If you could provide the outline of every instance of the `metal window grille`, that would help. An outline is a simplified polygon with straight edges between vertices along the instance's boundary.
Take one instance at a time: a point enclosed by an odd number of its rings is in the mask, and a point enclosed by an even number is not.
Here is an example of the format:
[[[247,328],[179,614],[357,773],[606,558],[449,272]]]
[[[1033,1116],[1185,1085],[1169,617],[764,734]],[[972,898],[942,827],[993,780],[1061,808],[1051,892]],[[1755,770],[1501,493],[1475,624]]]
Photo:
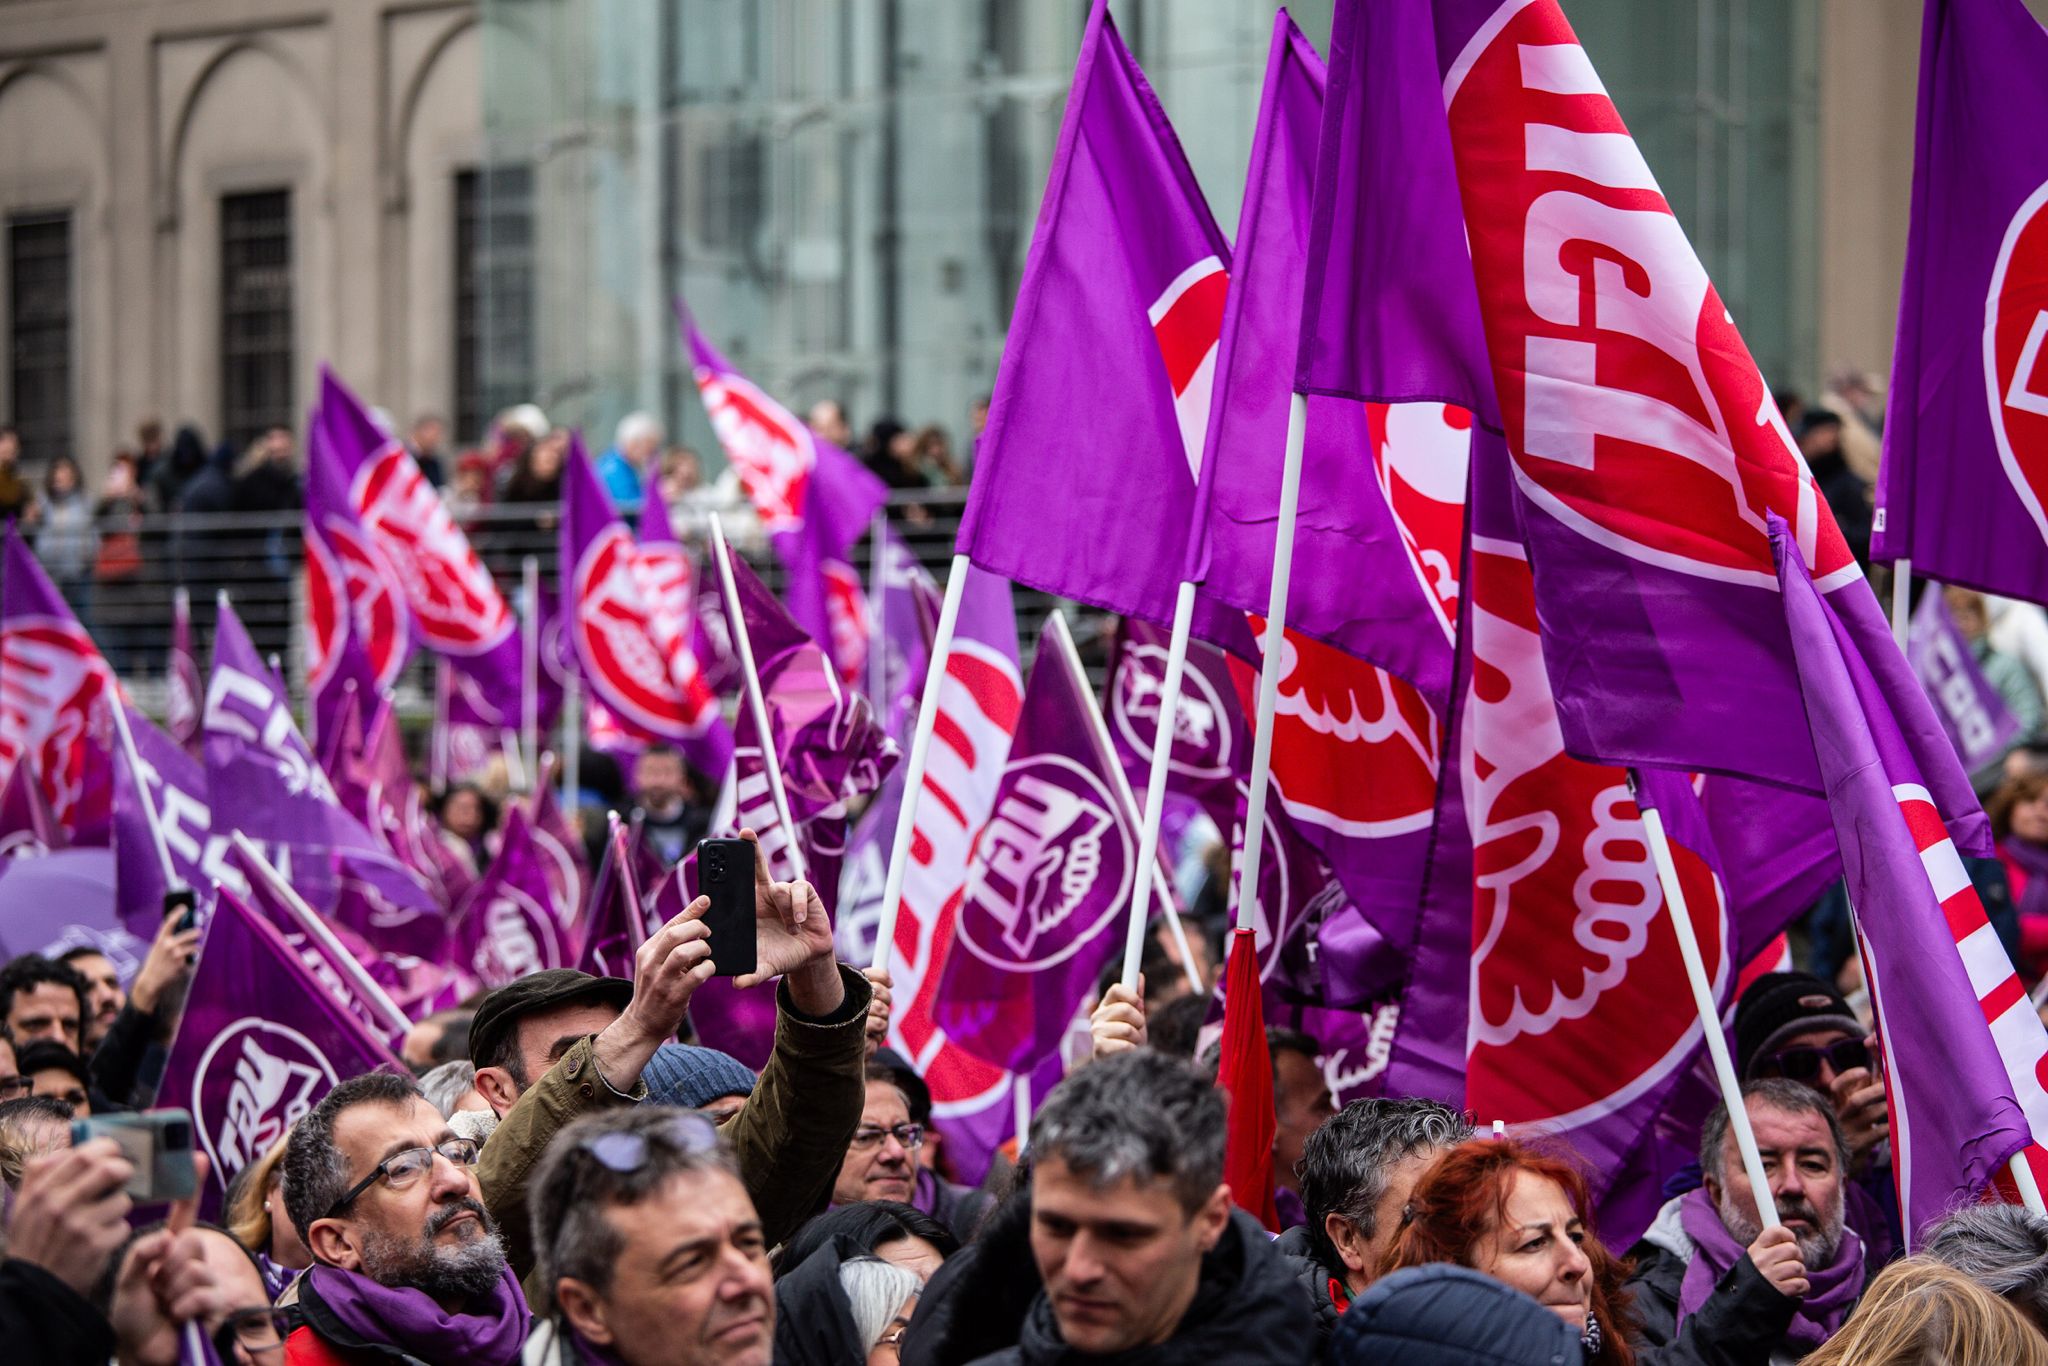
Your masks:
[[[291,191],[280,189],[224,196],[221,201],[221,340],[222,418],[225,439],[240,447],[274,426],[296,427],[293,397],[294,331]]]
[[[458,440],[480,439],[494,413],[536,396],[535,309],[536,288],[534,174],[530,165],[511,164],[458,172],[455,178],[454,307],[455,323],[456,429]]]
[[[13,216],[8,225],[9,366],[12,419],[19,432],[23,460],[40,464],[72,451],[73,392],[72,387],[73,286],[71,214],[64,212]]]

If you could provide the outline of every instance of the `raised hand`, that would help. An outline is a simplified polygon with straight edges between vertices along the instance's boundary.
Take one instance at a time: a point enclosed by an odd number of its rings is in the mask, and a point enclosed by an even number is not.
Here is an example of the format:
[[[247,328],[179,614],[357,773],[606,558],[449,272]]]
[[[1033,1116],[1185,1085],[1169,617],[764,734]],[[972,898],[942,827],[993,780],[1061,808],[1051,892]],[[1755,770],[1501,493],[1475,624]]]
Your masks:
[[[1770,1284],[1782,1294],[1790,1298],[1803,1299],[1809,1292],[1810,1286],[1794,1233],[1782,1224],[1764,1230],[1746,1251],[1749,1258]]]
[[[1147,1046],[1147,1032],[1142,993],[1144,984],[1142,974],[1136,991],[1119,983],[1109,986],[1090,1017],[1090,1031],[1093,1041],[1093,1057],[1099,1059]]]

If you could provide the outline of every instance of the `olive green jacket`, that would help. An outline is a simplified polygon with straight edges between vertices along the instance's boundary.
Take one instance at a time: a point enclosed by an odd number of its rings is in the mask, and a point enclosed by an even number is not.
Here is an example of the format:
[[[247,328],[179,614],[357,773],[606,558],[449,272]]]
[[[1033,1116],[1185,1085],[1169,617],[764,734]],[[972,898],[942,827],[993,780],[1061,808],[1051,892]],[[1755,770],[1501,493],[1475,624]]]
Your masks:
[[[845,1001],[832,1016],[814,1020],[795,1011],[786,985],[778,984],[776,1036],[771,1056],[744,1108],[720,1126],[772,1248],[825,1208],[864,1105],[865,1024],[872,988],[864,977],[841,964]],[[572,1046],[539,1081],[527,1089],[484,1144],[476,1171],[483,1200],[501,1229],[511,1265],[524,1282],[530,1304],[544,1303],[534,1272],[537,1258],[527,1210],[528,1183],[553,1136],[574,1119],[644,1099],[645,1083],[637,1081],[629,1098],[621,1097],[597,1074],[593,1035]]]

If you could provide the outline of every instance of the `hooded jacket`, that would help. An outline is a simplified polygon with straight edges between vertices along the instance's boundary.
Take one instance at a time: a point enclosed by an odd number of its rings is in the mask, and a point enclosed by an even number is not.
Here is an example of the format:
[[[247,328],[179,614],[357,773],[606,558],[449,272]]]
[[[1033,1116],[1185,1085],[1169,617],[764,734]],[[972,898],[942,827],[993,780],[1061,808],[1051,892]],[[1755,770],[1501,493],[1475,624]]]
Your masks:
[[[1343,1268],[1332,1269],[1316,1256],[1306,1225],[1298,1225],[1283,1232],[1274,1243],[1274,1247],[1286,1260],[1290,1270],[1303,1289],[1313,1309],[1318,1345],[1316,1361],[1330,1361],[1330,1345],[1349,1302],[1348,1295],[1339,1303],[1345,1285]]]
[[[837,1366],[866,1361],[869,1349],[860,1342],[848,1298],[838,1275],[842,1260],[865,1255],[844,1238],[835,1238],[775,1284],[774,1362],[779,1366]]]
[[[1222,1237],[1202,1261],[1196,1295],[1174,1333],[1166,1342],[1107,1357],[1088,1356],[1070,1347],[1062,1338],[1048,1297],[1042,1290],[1027,1312],[1018,1345],[981,1359],[977,1366],[1076,1366],[1093,1361],[1113,1361],[1119,1366],[1297,1366],[1311,1360],[1316,1338],[1311,1309],[1285,1258],[1274,1249],[1263,1227],[1247,1213],[1234,1209]]]
[[[1578,1336],[1562,1319],[1530,1298],[1478,1272],[1450,1263],[1401,1270],[1375,1283],[1345,1312],[1332,1344],[1331,1360],[1339,1366],[1580,1366],[1584,1355]]]

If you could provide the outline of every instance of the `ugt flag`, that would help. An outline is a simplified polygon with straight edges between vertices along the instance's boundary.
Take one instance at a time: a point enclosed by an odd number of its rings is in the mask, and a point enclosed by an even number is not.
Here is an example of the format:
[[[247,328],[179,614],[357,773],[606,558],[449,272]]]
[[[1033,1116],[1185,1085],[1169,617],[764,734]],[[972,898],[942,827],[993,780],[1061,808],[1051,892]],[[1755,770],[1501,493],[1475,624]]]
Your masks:
[[[1915,570],[1991,592],[2048,602],[2048,368],[2040,363],[2048,326],[2048,147],[2030,133],[2048,119],[2048,34],[2021,0],[1925,0],[1910,221],[1871,552],[1880,561],[1910,556]]]
[[[866,533],[886,498],[886,486],[848,453],[816,436],[790,412],[731,365],[708,341],[685,311],[682,321],[700,395],[726,457],[730,460],[787,572],[786,594],[791,614],[830,655],[844,678],[857,679],[864,664],[870,625],[860,579],[848,561],[853,545]]]
[[[1912,616],[1907,645],[1908,656],[1966,771],[1974,773],[1999,759],[2021,733],[2021,724],[1983,673],[1969,644],[1949,613],[1940,584],[1929,584]]]
[[[1161,106],[1109,17],[1106,0],[1097,0],[1090,11],[990,408],[957,547],[990,572],[1107,609],[1164,624],[1172,616],[1183,547],[1193,524],[1196,470],[1201,460],[1231,255]],[[1211,607],[1197,614],[1203,636],[1225,640],[1243,621]]]
[[[1297,386],[1370,398],[1453,399],[1505,433],[1559,724],[1568,752],[1589,761],[1732,773],[1818,792],[1821,779],[1794,729],[1798,694],[1764,519],[1780,513],[1888,692],[1918,691],[1734,324],[1555,0],[1433,0],[1428,4],[1339,5],[1311,250],[1311,273]],[[1987,831],[1961,774],[1933,781],[1936,800],[1971,850],[1988,850]]]
[[[1055,632],[1042,638],[989,818],[976,839],[933,1012],[951,1041],[1006,1071],[1029,1071],[1052,1052],[1105,966],[1122,952],[1136,857],[1136,820],[1113,770],[1118,760],[1099,739],[1087,679]]]
[[[104,742],[95,735],[94,717],[103,699],[119,695],[114,675],[17,530],[8,525],[0,587],[0,782],[27,756],[31,756],[46,802],[76,843],[98,842],[110,821],[112,795]]]
[[[1894,706],[1859,654],[1852,636],[1819,593],[1782,524],[1773,524],[1786,615],[1805,691],[1805,711],[1818,764],[1825,776],[1884,1055],[1895,1174],[1909,1248],[1928,1223],[1982,1196],[2015,1154],[2023,1153],[2037,1180],[2048,1179],[2048,1093],[2041,1080],[2048,1044],[2034,1009],[1987,919],[1923,776],[1929,759],[1955,765],[1945,748],[1931,755],[1894,716]]]
[[[453,661],[504,717],[519,715],[520,651],[514,615],[467,538],[403,444],[379,428],[359,399],[323,366],[317,415],[322,438],[308,443],[308,519],[335,554],[334,573],[342,582],[317,593],[311,581],[326,570],[309,559],[309,601],[317,631],[324,621],[329,635],[352,611],[374,668],[382,677],[394,651],[401,666],[406,652],[405,623],[420,643]]]
[[[166,1063],[157,1103],[190,1109],[198,1142],[210,1160],[211,1172],[201,1210],[217,1210],[234,1176],[265,1153],[339,1081],[382,1067],[402,1074],[402,1064],[319,984],[280,934],[231,892],[223,891],[208,923],[183,1014]]]

